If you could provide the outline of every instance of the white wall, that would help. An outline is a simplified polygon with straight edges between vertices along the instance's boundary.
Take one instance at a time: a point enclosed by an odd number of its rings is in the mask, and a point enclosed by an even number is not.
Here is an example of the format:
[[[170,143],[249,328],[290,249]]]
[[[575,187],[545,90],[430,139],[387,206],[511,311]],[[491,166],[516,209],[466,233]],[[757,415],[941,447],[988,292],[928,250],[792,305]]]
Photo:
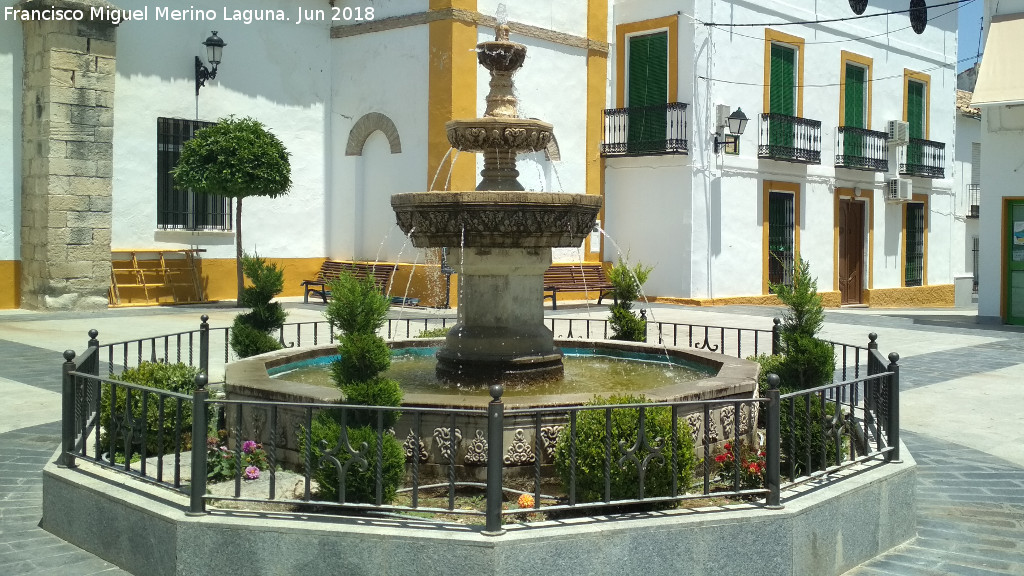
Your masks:
[[[978,219],[965,218],[970,209],[970,199],[967,186],[972,182],[974,170],[972,163],[972,143],[981,143],[981,120],[958,113],[955,123],[956,135],[956,156],[954,160],[954,184],[953,189],[956,195],[954,207],[955,223],[963,227],[964,235],[964,250],[960,255],[953,253],[951,265],[954,272],[968,273],[973,272],[972,238],[978,235]]]
[[[21,137],[23,44],[21,23],[13,21],[0,21],[0,260],[20,260],[21,190]]]
[[[606,190],[605,205],[606,214],[615,215],[606,222],[605,229],[608,236],[604,246],[604,260],[616,263],[621,258],[632,263],[640,262],[654,268],[644,289],[648,295],[677,296],[686,293],[690,280],[689,256],[691,239],[690,229],[693,218],[690,212],[689,168],[685,156],[651,156],[607,159],[605,175]]]
[[[403,248],[405,237],[398,228],[389,202],[392,193],[426,191],[429,185],[427,171],[429,52],[429,30],[427,26],[417,26],[332,40],[330,45],[334,83],[331,108],[330,127],[333,152],[328,160],[332,176],[327,202],[329,244],[328,253],[331,258],[395,261],[402,252],[402,260],[412,262],[418,257],[411,247]],[[370,111],[387,115],[396,126],[402,147],[401,154],[392,154],[383,133],[375,132],[366,143],[362,156],[345,156],[345,149],[353,124]]]
[[[216,78],[201,89],[198,99],[198,119],[212,121],[231,115],[250,116],[264,123],[283,143],[291,154],[292,188],[288,195],[276,199],[254,198],[243,201],[243,248],[270,257],[307,257],[324,255],[324,203],[326,143],[324,129],[331,82],[327,22],[228,22],[221,20],[223,7],[217,6],[217,22],[174,22],[150,20],[123,23],[118,30],[114,125],[114,190],[112,248],[175,248],[195,245],[207,249],[204,258],[234,258],[233,234],[156,231],[156,117],[197,118],[194,85],[194,55],[205,59],[205,49],[201,44],[214,28],[227,44]],[[248,9],[283,9],[287,17],[296,18],[295,4],[281,0],[263,0],[246,3]],[[118,4],[126,10],[150,5],[142,0],[129,0]]]
[[[1024,197],[1024,185],[1021,180],[1024,162],[1024,137],[1024,109],[1019,107],[985,106],[983,112],[982,149],[983,153],[982,172],[983,191],[980,208],[980,250],[979,317],[999,318],[1004,277],[1003,236],[1004,232],[1003,197]]]
[[[477,0],[477,11],[486,16],[497,17],[498,5],[505,4],[508,20],[551,30],[555,30],[569,34],[585,37],[587,32],[587,2],[579,0],[517,0],[513,3],[506,0]],[[489,38],[493,39],[493,31]]]

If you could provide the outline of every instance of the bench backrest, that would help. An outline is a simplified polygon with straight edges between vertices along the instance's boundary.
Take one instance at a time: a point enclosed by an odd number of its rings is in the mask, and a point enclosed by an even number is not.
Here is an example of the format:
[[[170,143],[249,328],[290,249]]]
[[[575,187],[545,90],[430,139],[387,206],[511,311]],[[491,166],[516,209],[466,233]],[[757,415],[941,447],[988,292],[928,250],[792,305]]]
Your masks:
[[[582,265],[562,266],[551,266],[544,272],[544,285],[583,285],[596,287],[611,286],[605,275],[603,266],[599,264],[586,264]]]
[[[318,280],[331,281],[337,279],[341,274],[346,272],[360,279],[373,276],[375,283],[382,291],[387,289],[390,278],[397,266],[393,264],[379,264],[333,261],[327,260],[322,265],[317,275]]]

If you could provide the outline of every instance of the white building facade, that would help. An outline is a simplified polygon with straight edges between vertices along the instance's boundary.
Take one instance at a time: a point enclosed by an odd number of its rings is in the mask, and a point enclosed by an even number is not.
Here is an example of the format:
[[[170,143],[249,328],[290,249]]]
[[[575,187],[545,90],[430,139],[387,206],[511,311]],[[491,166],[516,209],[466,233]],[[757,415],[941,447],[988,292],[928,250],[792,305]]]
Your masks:
[[[243,247],[280,263],[285,269],[285,295],[301,294],[299,281],[314,277],[323,259],[399,263],[394,284],[427,305],[445,303],[437,253],[414,249],[397,228],[389,200],[392,193],[475,188],[482,159],[452,153],[443,128],[448,119],[481,116],[489,78],[476,63],[475,43],[493,37],[499,2],[488,0],[380,0],[359,4],[321,1],[300,5],[282,0],[255,0],[242,5],[203,1],[175,16],[144,0],[122,0],[113,14],[101,0],[68,0],[56,8],[44,2],[6,0],[0,27],[0,224],[0,308],[107,305],[112,264],[128,252],[142,259],[188,249],[198,256],[197,279],[206,300],[233,298],[235,233],[230,203],[174,190],[168,174],[183,141],[197,128],[231,115],[258,119],[280,138],[291,154],[293,188],[285,197],[244,201]],[[521,183],[529,190],[600,194],[600,133],[606,86],[608,6],[606,2],[529,0],[508,7],[512,39],[528,46],[527,62],[516,78],[522,114],[553,122],[558,146],[520,160]],[[226,44],[216,76],[196,91],[195,56],[208,68],[202,43],[214,30]],[[584,246],[555,254],[558,261],[600,260],[600,251]],[[121,291],[126,302],[155,301],[135,286]],[[52,10],[72,10],[64,20],[53,20]],[[161,283],[149,277],[138,284]]]
[[[861,19],[850,8],[857,2],[750,2],[626,0],[614,3],[609,98],[613,111],[605,135],[605,228],[624,253],[655,267],[646,291],[667,300],[701,303],[774,303],[770,283],[788,282],[797,254],[808,261],[827,304],[866,304],[874,306],[952,306],[954,275],[964,272],[964,219],[956,217],[958,196],[953,183],[956,14],[953,8],[928,9],[924,31],[915,34],[910,18],[869,4]],[[739,138],[719,129],[721,118],[740,108],[750,121]],[[887,135],[889,120],[903,123],[898,146]],[[899,199],[888,201],[890,181]],[[725,145],[715,148],[716,132]]]
[[[980,204],[979,233],[980,240],[978,313],[980,321],[1024,325],[1024,188],[1021,184],[1021,175],[1024,165],[1024,80],[1019,71],[1020,39],[1024,31],[1024,0],[1004,0],[997,2],[986,0],[984,20],[985,49],[976,87],[972,97],[972,105],[981,109],[981,180],[983,184]]]

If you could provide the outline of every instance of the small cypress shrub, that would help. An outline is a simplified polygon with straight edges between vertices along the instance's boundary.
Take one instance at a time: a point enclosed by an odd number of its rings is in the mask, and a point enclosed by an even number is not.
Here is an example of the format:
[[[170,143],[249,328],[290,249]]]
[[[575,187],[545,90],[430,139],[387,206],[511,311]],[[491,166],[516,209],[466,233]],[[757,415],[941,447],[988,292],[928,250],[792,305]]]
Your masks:
[[[642,287],[654,268],[638,263],[631,269],[624,260],[620,258],[617,264],[611,268],[608,275],[610,283],[614,286],[613,291],[615,302],[610,308],[611,316],[609,321],[612,328],[612,339],[641,342],[646,340],[646,321],[632,312],[633,304],[640,296]]]
[[[576,494],[579,502],[603,501],[605,494],[604,472],[606,461],[606,416],[604,410],[584,410],[579,413],[577,420],[576,471]],[[644,480],[644,497],[671,496],[672,476],[672,449],[671,445],[672,421],[671,408],[653,406],[644,409],[647,447],[638,448],[634,454],[641,463],[651,452],[649,445],[661,445],[661,457],[653,457],[646,466]],[[630,499],[639,497],[638,468],[633,459],[626,459],[621,467],[618,462],[625,455],[620,443],[628,449],[638,442],[640,408],[619,408],[611,411],[612,434],[610,439],[611,451],[610,473],[611,499]],[[690,487],[697,462],[690,428],[681,418],[677,423],[677,436],[675,440],[677,493],[682,494]],[[567,427],[557,441],[555,453],[555,468],[567,488],[571,480],[571,438]],[[614,395],[607,398],[595,397],[588,405],[648,403],[644,396]]]
[[[255,255],[243,255],[242,266],[245,275],[253,284],[243,290],[241,305],[250,308],[249,312],[236,316],[233,324],[230,342],[232,348],[239,357],[244,358],[280,349],[281,345],[278,340],[271,336],[271,332],[280,328],[286,319],[286,314],[281,304],[271,300],[283,290],[283,270],[279,269],[276,264],[268,264],[265,259]]]
[[[357,410],[348,409],[343,422],[340,410],[319,413],[310,431],[313,444],[310,448],[316,468],[315,476],[320,486],[320,498],[336,501],[342,489],[338,470],[348,466],[343,475],[345,500],[351,502],[376,502],[376,458],[378,443],[383,455],[381,485],[383,504],[392,502],[404,475],[404,452],[399,441],[386,431],[395,424],[400,415],[399,411]],[[344,274],[330,285],[331,295],[325,314],[329,322],[341,331],[338,348],[340,359],[331,365],[332,378],[344,395],[346,403],[367,406],[396,407],[401,405],[402,393],[398,382],[380,375],[390,366],[391,352],[386,342],[377,333],[386,320],[390,302],[378,290],[372,278],[359,279],[349,274]],[[333,457],[337,463],[326,453],[346,440],[358,452],[364,442],[367,447],[366,462],[350,461],[352,457],[344,447]]]
[[[164,420],[161,427],[159,416],[159,398],[153,394],[148,395],[145,416],[142,410],[142,391],[131,390],[131,419],[136,422],[144,419],[145,425],[147,457],[174,452],[178,438],[176,416],[179,401],[175,399],[164,399]],[[129,369],[116,376],[116,380],[145,386],[151,388],[189,394],[195,392],[195,378],[199,372],[198,368],[181,363],[143,362],[137,367]],[[101,449],[106,450],[110,445],[110,435],[113,429],[111,410],[113,404],[114,418],[123,418],[130,391],[123,387],[118,387],[112,399],[109,385],[101,384],[101,407],[100,411]],[[192,402],[187,400],[180,400],[181,413],[180,438],[182,451],[192,449]],[[127,451],[131,454],[141,453],[142,439],[137,431]],[[125,452],[124,437],[118,433],[115,443],[114,452],[119,455]],[[163,444],[159,443],[162,428]]]
[[[824,324],[824,311],[821,297],[817,292],[816,279],[811,276],[808,262],[800,257],[794,273],[792,286],[772,284],[771,289],[787,307],[781,327],[781,346],[784,359],[777,372],[785,388],[796,390],[802,390],[827,384],[832,380],[835,369],[835,358],[831,345],[818,339],[817,334]]]

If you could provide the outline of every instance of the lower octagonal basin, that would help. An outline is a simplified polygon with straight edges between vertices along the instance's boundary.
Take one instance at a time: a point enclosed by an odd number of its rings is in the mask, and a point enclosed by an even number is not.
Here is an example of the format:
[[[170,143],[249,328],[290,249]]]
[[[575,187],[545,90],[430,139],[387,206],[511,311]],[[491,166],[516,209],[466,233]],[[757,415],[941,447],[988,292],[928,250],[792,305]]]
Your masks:
[[[595,369],[605,372],[622,369],[622,364],[639,363],[643,374],[627,385],[615,383],[507,383],[508,394],[502,397],[506,409],[584,405],[596,395],[642,394],[651,401],[747,400],[757,396],[757,363],[696,350],[631,343],[573,339],[554,341],[569,357],[567,376],[571,378],[580,373],[580,365],[589,362],[602,364]],[[432,389],[433,354],[443,339],[417,339],[389,342],[399,360],[394,364],[398,372],[410,373],[406,362],[423,364],[404,390],[403,405],[443,409],[435,414],[403,415],[394,426],[394,435],[405,444],[408,460],[414,455],[412,442],[419,438],[421,459],[419,474],[444,477],[453,462],[459,479],[483,479],[486,471],[473,442],[482,439],[488,427],[484,410],[490,400],[486,385],[439,383]],[[288,379],[298,369],[318,364],[326,366],[337,353],[337,348],[329,345],[297,350],[282,350],[235,362],[227,367],[225,390],[228,399],[311,403],[338,403],[341,399],[340,391],[330,386]],[[505,446],[507,472],[532,474],[536,463],[548,471],[553,461],[554,444],[567,423],[565,414],[556,411],[542,416],[507,414],[502,440]],[[707,421],[699,411],[684,416],[697,446],[706,438],[713,444],[729,439],[736,417],[734,405],[724,405],[711,411]],[[238,426],[244,434],[265,425],[269,418],[259,408],[246,405],[239,423],[236,415],[228,414],[229,426]],[[280,410],[276,417],[283,438],[294,444],[301,434],[283,433],[304,425],[305,409]],[[743,403],[738,414],[740,434],[752,439],[756,425],[756,410]],[[285,463],[297,464],[302,461],[299,445],[282,446],[278,457]],[[444,409],[481,408],[479,416],[460,415],[454,431]]]

